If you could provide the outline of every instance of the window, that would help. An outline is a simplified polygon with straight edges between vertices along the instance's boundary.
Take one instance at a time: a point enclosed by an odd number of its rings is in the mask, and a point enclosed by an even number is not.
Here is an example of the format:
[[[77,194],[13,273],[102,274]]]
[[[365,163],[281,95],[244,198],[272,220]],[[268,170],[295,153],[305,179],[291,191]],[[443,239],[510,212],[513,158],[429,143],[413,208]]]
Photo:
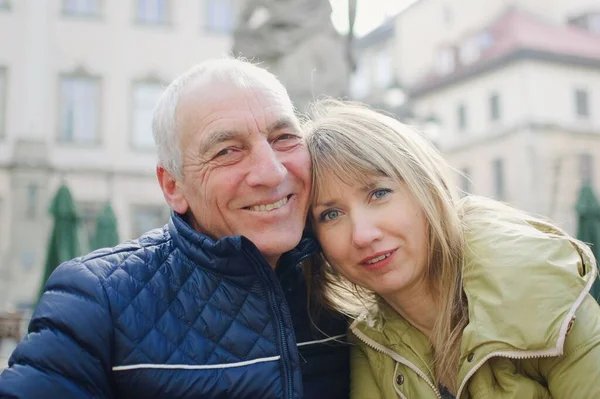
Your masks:
[[[3,256],[4,250],[8,248],[8,242],[7,244],[8,236],[8,232],[11,231],[10,228],[12,222],[7,222],[8,214],[4,209],[5,203],[4,199],[0,196],[0,259],[5,259]]]
[[[5,118],[6,114],[6,95],[7,89],[6,68],[0,68],[0,138],[4,137],[5,134],[6,124]]]
[[[494,198],[498,200],[505,200],[506,193],[505,192],[505,184],[504,167],[504,163],[502,159],[497,159],[493,161],[493,168],[494,190]]]
[[[101,11],[101,7],[100,0],[63,0],[63,6],[62,11],[64,15],[83,16],[99,16]]]
[[[26,218],[30,219],[34,219],[37,217],[38,199],[39,190],[37,185],[33,184],[29,184],[26,189],[27,190],[26,195],[27,196],[26,201]]]
[[[60,123],[58,141],[66,143],[91,144],[96,144],[100,142],[99,133],[100,83],[100,79],[87,76],[66,76],[61,78],[60,83]]]
[[[93,242],[96,228],[96,220],[103,208],[103,204],[99,202],[81,202],[77,204],[77,213],[79,218],[81,229],[80,240],[82,248],[86,251],[91,249],[90,247]]]
[[[455,69],[456,63],[456,49],[453,47],[445,47],[437,51],[435,58],[435,65],[437,73],[443,75],[452,73]]]
[[[132,237],[136,238],[150,230],[162,227],[168,220],[169,216],[168,209],[164,206],[142,205],[132,207],[133,211],[132,224]]]
[[[157,82],[139,82],[134,84],[133,89],[133,129],[132,144],[135,149],[154,149],[154,144],[151,125],[153,116],[154,109],[159,98],[163,91],[163,85]]]
[[[581,89],[576,89],[575,92],[575,98],[576,112],[577,116],[585,118],[589,116],[589,96],[587,90]]]
[[[351,77],[350,82],[350,93],[352,98],[357,99],[362,99],[366,97],[369,93],[370,89],[369,84],[369,79],[368,70],[365,64],[365,60],[358,60],[357,67],[354,73]]]
[[[470,193],[472,193],[471,173],[469,168],[463,168],[460,172],[460,185],[461,195],[466,195]]]
[[[593,174],[593,155],[589,153],[584,153],[579,155],[579,172],[582,182],[587,183],[591,183],[594,177]]]
[[[467,127],[467,112],[466,105],[462,104],[458,106],[457,111],[457,122],[458,130],[460,131],[464,131]]]
[[[443,18],[444,22],[448,27],[452,25],[453,21],[453,15],[452,10],[447,4],[442,7]]]
[[[492,37],[490,33],[486,31],[484,31],[471,36],[467,38],[462,42],[460,46],[459,51],[460,60],[462,64],[467,65],[471,64],[479,60],[483,52],[489,48],[492,44]]]
[[[580,28],[588,31],[594,34],[600,34],[600,12],[593,12],[587,13],[570,19],[569,24],[576,26]]]
[[[234,9],[233,0],[204,0],[206,4],[205,10],[206,10],[205,22],[206,30],[219,33],[228,33],[233,31],[234,27]]]
[[[498,93],[494,93],[490,95],[489,102],[489,108],[490,120],[492,121],[496,121],[500,119],[500,101]]]
[[[169,21],[169,4],[168,0],[137,0],[136,19],[139,22],[146,24],[167,24]]]
[[[392,83],[393,79],[392,59],[389,53],[386,49],[381,49],[377,54],[375,60],[375,83],[378,88],[387,88]]]

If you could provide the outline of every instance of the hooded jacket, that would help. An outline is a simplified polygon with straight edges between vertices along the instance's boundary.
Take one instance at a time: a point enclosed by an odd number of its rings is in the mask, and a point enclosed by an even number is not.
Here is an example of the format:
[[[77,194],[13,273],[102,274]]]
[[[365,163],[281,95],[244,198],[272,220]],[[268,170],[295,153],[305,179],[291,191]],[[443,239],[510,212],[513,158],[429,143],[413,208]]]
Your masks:
[[[338,338],[345,335],[347,324],[340,318],[327,314],[313,326],[308,317],[306,292],[300,262],[317,251],[317,243],[305,238],[295,250],[283,255],[275,273],[252,242],[240,236],[228,237],[215,241],[195,231],[176,213],[168,225],[113,249],[103,249],[61,265],[52,275],[31,320],[28,333],[10,357],[9,366],[0,376],[0,398],[23,399],[50,398],[128,398],[253,398],[348,398],[349,350]]]
[[[467,247],[463,269],[463,288],[468,300],[469,322],[462,335],[456,399],[525,399],[529,398],[580,399],[600,399],[600,307],[588,293],[597,275],[597,266],[589,249],[543,224],[529,223],[516,216],[488,209],[482,218],[480,209],[477,217],[473,217],[476,206],[466,200],[462,220],[466,230]],[[433,372],[433,349],[427,338],[388,305],[382,303],[376,314],[365,312],[350,327],[350,339],[355,342],[351,357],[351,398],[362,399],[432,399],[441,397]]]

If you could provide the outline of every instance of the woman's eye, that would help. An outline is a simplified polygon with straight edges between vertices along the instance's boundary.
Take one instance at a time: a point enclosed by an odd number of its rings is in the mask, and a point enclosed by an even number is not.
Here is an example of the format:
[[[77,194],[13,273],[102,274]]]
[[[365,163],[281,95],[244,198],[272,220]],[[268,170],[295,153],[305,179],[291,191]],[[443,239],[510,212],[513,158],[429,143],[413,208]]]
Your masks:
[[[379,190],[375,190],[372,194],[372,198],[375,199],[381,199],[386,197],[391,191],[390,189],[377,189]]]
[[[339,215],[339,211],[335,210],[329,210],[324,212],[323,212],[320,217],[320,221],[328,221],[336,219]]]

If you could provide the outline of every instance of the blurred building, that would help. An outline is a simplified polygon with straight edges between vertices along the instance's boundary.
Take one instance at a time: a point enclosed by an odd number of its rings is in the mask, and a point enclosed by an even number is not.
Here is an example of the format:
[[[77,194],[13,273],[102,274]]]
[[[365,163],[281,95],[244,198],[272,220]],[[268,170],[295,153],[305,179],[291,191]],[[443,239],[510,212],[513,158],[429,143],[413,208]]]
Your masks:
[[[489,196],[512,203],[526,210],[551,217],[572,233],[575,229],[575,213],[573,208],[581,183],[587,180],[600,188],[600,173],[595,173],[600,155],[600,6],[596,0],[525,0],[513,1],[487,0],[484,8],[477,0],[419,0],[375,31],[363,38],[356,48],[360,67],[353,79],[352,88],[355,97],[398,113],[412,123],[426,124],[430,135],[449,160],[463,174],[457,174],[457,183],[463,191]],[[400,93],[409,99],[402,103]]]
[[[0,0],[0,145],[0,308],[9,302],[18,307],[30,306],[39,287],[50,225],[48,211],[49,203],[61,180],[67,183],[77,203],[83,226],[82,247],[86,250],[86,238],[92,230],[98,212],[108,200],[116,212],[121,240],[133,238],[150,229],[164,225],[169,214],[154,174],[155,158],[150,122],[155,103],[163,89],[173,78],[201,60],[229,54],[237,0]]]

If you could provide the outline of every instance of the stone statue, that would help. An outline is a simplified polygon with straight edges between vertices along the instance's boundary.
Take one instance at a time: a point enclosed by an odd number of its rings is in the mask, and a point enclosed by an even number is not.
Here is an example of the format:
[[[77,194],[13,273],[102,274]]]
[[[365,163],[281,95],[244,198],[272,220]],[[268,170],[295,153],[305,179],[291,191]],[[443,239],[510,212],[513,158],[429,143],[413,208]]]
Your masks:
[[[338,97],[346,95],[350,70],[348,59],[347,44],[334,28],[331,19],[331,6],[328,0],[244,0],[234,38],[233,54],[242,56],[260,62],[273,73],[278,76],[287,89],[298,110],[303,111],[309,102],[323,95]]]

